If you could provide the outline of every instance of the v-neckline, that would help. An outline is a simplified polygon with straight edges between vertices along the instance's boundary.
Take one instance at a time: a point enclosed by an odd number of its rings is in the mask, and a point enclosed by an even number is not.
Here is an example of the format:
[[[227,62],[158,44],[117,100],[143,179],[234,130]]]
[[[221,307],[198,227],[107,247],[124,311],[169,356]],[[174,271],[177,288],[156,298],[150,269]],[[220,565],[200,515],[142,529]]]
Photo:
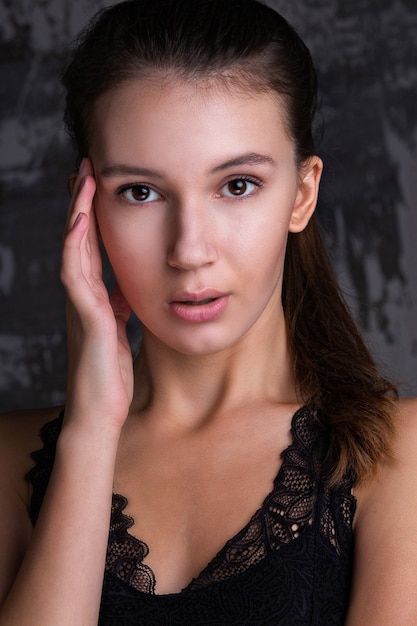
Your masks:
[[[130,546],[131,551],[135,550],[142,558],[138,565],[141,569],[142,575],[149,576],[149,587],[153,590],[142,592],[161,597],[166,596],[175,596],[199,588],[199,581],[203,580],[215,563],[223,559],[230,548],[238,544],[241,539],[260,518],[274,496],[277,484],[282,483],[291,451],[296,445],[300,445],[300,439],[297,427],[298,422],[308,413],[311,430],[313,430],[313,412],[309,407],[304,405],[297,409],[291,418],[290,433],[291,440],[279,455],[281,461],[270,491],[263,500],[261,505],[252,515],[249,520],[239,531],[229,538],[213,557],[203,568],[197,576],[192,578],[188,584],[180,591],[168,594],[164,593],[159,594],[154,591],[156,580],[155,574],[149,566],[143,562],[149,552],[148,544],[129,531],[135,524],[134,518],[123,512],[128,505],[128,499],[120,493],[113,492],[111,525],[119,528],[120,532],[124,535],[124,539]],[[117,519],[114,519],[113,511],[117,513]],[[294,533],[294,538],[297,538],[297,533]],[[109,548],[111,551],[111,544],[109,540]]]

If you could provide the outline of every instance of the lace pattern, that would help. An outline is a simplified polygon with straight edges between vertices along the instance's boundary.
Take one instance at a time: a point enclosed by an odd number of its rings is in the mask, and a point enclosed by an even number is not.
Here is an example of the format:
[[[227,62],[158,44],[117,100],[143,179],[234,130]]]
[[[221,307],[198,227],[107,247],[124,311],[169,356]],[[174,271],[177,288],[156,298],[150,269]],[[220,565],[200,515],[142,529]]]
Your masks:
[[[210,587],[214,584],[231,579],[244,573],[261,562],[269,555],[298,540],[314,525],[329,550],[337,556],[341,551],[340,539],[350,535],[355,503],[347,480],[332,491],[325,486],[320,475],[321,463],[325,449],[325,440],[314,411],[306,406],[296,412],[292,421],[292,443],[282,454],[282,463],[271,492],[243,529],[231,538],[199,575],[188,586],[185,591],[193,591]],[[127,505],[127,498],[115,493],[113,499],[106,567],[106,571],[135,590],[149,594],[155,594],[155,577],[151,569],[143,562],[149,551],[147,545],[128,532],[135,522],[123,512]],[[44,445],[44,449],[33,454],[36,465],[26,476],[33,485],[32,508],[32,520],[36,520],[53,464],[56,443],[62,423],[62,414],[58,419],[44,426],[41,435]]]
[[[143,542],[128,533],[129,528],[133,526],[134,522],[133,518],[123,513],[128,503],[127,499],[123,496],[118,494],[113,494],[109,540],[106,562],[106,570],[112,572],[121,580],[127,583],[135,589],[148,593],[154,593],[155,587],[155,577],[152,570],[142,562],[149,552],[148,546]]]
[[[43,448],[39,450],[32,452],[31,457],[35,463],[34,467],[26,474],[26,479],[33,487],[30,506],[30,515],[32,523],[35,524],[38,516],[49,481],[55,459],[56,445],[61,428],[64,412],[62,411],[58,417],[54,420],[45,424],[40,431],[40,438],[43,444]]]

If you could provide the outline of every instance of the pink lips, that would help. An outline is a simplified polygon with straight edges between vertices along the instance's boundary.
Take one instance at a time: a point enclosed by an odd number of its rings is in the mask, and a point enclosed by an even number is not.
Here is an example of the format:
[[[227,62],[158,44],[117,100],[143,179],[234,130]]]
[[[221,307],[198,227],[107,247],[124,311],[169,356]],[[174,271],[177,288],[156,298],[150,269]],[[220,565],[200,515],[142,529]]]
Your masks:
[[[216,319],[225,309],[229,300],[229,296],[214,290],[207,290],[200,292],[179,292],[173,295],[172,299],[169,303],[169,310],[179,318],[184,321],[196,323],[210,321]]]

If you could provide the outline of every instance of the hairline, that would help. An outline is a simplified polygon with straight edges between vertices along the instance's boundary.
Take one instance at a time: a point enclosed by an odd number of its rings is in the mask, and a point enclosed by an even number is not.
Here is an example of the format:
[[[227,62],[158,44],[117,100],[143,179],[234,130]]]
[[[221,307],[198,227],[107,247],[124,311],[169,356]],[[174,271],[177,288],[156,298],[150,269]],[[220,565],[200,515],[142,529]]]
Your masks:
[[[151,64],[138,70],[132,62],[132,69],[125,71],[124,76],[103,90],[91,106],[87,132],[88,143],[90,147],[94,128],[95,109],[102,98],[111,95],[115,95],[129,85],[134,85],[141,81],[154,87],[161,92],[167,90],[190,85],[195,86],[203,91],[216,89],[247,98],[270,96],[277,104],[279,110],[282,114],[284,129],[289,140],[296,146],[296,141],[291,130],[291,122],[286,99],[286,94],[279,92],[264,80],[255,80],[248,70],[249,61],[226,66],[215,70],[205,69],[198,69],[192,70],[175,66],[161,67]],[[303,159],[296,165],[301,166],[307,159]]]

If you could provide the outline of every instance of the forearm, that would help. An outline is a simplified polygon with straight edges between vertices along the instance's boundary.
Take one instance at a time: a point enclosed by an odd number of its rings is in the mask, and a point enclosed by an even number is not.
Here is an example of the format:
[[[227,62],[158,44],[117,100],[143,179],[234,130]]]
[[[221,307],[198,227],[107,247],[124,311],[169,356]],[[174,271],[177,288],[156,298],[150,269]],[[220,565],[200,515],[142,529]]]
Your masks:
[[[0,626],[23,626],[37,624],[44,626],[97,626],[109,528],[114,467],[119,435],[116,428],[99,425],[101,415],[97,417],[97,427],[91,428],[70,426],[63,429],[59,439],[54,467],[43,505],[27,552],[16,580],[0,612]]]
[[[0,611],[0,626],[97,626],[108,536],[115,462],[120,433],[132,400],[133,388],[132,356],[126,332],[126,325],[131,309],[118,289],[110,300],[103,280],[98,235],[93,203],[96,188],[91,161],[84,158],[75,186],[70,206],[63,251],[61,276],[68,295],[67,319],[68,351],[68,371],[67,400],[63,428],[58,441],[54,467],[41,512],[23,561],[12,587]]]

